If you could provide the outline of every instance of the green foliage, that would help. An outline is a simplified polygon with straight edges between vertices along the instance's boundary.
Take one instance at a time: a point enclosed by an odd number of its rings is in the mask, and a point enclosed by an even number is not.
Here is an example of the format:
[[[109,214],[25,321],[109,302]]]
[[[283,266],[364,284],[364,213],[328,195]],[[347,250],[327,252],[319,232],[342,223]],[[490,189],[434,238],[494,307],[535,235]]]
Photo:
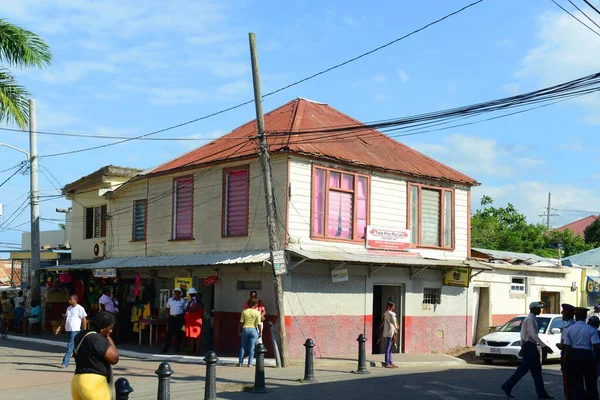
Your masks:
[[[600,218],[599,218],[585,229],[584,233],[585,237],[585,242],[595,247],[600,247]]]
[[[563,257],[589,250],[592,246],[586,244],[583,238],[575,235],[569,230],[562,232],[554,231],[548,232],[543,224],[532,224],[528,223],[525,216],[517,211],[513,205],[509,203],[506,207],[494,207],[492,198],[484,195],[481,200],[481,207],[472,217],[471,243],[472,247],[536,254],[543,257],[557,258],[558,254],[557,245],[563,244]]]
[[[11,67],[16,67],[20,68],[33,67],[41,68],[50,65],[52,57],[49,46],[38,35],[0,19],[0,62],[4,63]],[[5,68],[0,68],[0,123],[14,123],[22,129],[26,128],[29,120],[28,99],[30,95],[25,88],[18,84],[9,70]]]

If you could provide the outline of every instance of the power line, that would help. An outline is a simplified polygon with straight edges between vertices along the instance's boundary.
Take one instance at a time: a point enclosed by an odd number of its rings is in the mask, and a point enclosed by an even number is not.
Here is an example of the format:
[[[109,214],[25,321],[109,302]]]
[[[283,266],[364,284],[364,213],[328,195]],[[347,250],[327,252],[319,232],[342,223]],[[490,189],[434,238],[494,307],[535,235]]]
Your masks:
[[[421,27],[405,35],[357,56],[311,75],[275,90],[265,94],[260,98],[265,98],[332,71],[390,46],[445,20],[470,8],[484,1],[478,0]],[[172,126],[137,136],[102,145],[86,148],[45,155],[41,155],[40,158],[47,157],[53,157],[78,153],[104,148],[127,142],[134,140],[138,140],[150,136],[175,129],[231,111],[249,104],[254,103],[252,99],[222,110]]]
[[[569,209],[555,209],[558,211],[565,212],[580,213],[589,214],[600,215],[600,211],[589,211],[585,210]]]
[[[567,13],[573,18],[583,25],[595,34],[599,36],[600,36],[600,33],[599,33],[589,26],[582,21],[573,14],[566,9],[554,0],[551,0],[552,2],[560,8]]]
[[[572,0],[568,0],[569,2],[570,3],[582,14],[591,22],[597,27],[600,28],[600,25],[599,25],[583,11],[574,3],[573,2]]]
[[[21,165],[21,168],[20,168],[16,170],[5,180],[1,183],[0,182],[0,187],[1,187],[7,183],[9,181],[16,175],[21,171],[22,167]]]
[[[599,10],[587,0],[584,0],[585,3],[593,9],[596,13],[600,14],[600,10]]]
[[[17,164],[12,167],[2,170],[0,170],[0,173],[2,173],[10,171],[16,168],[22,167],[23,165],[27,164],[28,161],[25,160]]]

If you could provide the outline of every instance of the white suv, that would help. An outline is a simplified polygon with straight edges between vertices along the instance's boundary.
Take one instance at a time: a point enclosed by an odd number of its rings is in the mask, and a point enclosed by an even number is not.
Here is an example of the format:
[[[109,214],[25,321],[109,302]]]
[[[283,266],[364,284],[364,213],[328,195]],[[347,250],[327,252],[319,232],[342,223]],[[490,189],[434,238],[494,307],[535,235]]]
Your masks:
[[[521,348],[520,337],[521,325],[526,316],[522,315],[512,319],[492,333],[482,337],[476,346],[476,356],[488,364],[492,364],[494,360],[517,361],[521,359],[518,355]],[[561,340],[561,334],[565,324],[560,314],[542,314],[537,317],[538,330],[538,334],[541,340],[555,352],[552,355],[542,351],[542,363],[549,359],[555,359],[560,357],[560,351],[557,347]]]

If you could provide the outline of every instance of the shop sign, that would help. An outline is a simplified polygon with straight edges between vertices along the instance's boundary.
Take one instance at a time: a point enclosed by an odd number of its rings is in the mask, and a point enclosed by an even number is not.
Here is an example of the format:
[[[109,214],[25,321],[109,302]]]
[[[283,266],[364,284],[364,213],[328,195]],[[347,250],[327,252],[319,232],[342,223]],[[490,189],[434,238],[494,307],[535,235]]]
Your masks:
[[[455,268],[453,269],[449,269],[444,273],[443,284],[447,286],[464,287],[469,287],[470,269],[468,268]]]
[[[410,247],[410,243],[411,231],[407,229],[386,228],[371,226],[367,226],[366,247],[372,249],[378,249],[402,251],[407,251]]]
[[[600,293],[600,286],[599,282],[592,278],[588,277],[587,276],[586,286],[587,292],[590,293]]]
[[[332,280],[333,283],[342,282],[348,281],[349,277],[348,276],[348,272],[347,268],[341,268],[339,269],[331,270]]]
[[[285,253],[285,250],[279,250],[273,252],[274,270],[276,276],[279,275],[283,274],[287,272],[287,261]]]
[[[174,288],[180,288],[182,291],[182,297],[186,298],[190,298],[187,294],[188,290],[193,287],[193,278],[191,277],[175,277],[175,280],[174,278],[175,283]]]
[[[105,269],[94,269],[93,272],[93,276],[96,278],[114,278],[117,276],[116,269],[114,268],[107,268]]]
[[[211,286],[215,285],[218,281],[219,280],[218,276],[212,276],[208,277],[203,280],[203,285],[206,286]]]

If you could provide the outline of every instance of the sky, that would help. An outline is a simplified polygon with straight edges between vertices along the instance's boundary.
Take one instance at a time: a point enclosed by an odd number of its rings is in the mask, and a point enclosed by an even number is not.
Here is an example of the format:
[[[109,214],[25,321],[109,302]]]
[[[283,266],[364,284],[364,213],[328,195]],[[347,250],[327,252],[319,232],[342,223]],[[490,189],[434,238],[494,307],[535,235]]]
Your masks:
[[[256,32],[263,93],[274,90],[391,41],[471,2],[432,0],[415,2],[342,0],[285,2],[268,0],[168,1],[3,0],[0,4],[0,17],[41,35],[52,48],[53,62],[49,68],[16,70],[17,78],[33,95],[37,103],[37,129],[43,131],[90,133],[99,136],[136,136],[206,115],[253,98],[247,32]],[[445,109],[526,92],[600,71],[600,38],[547,0],[488,0],[419,33],[347,65],[269,97],[262,103],[265,113],[297,97],[319,100],[361,121],[368,122]],[[552,192],[553,227],[585,217],[589,214],[565,210],[600,212],[600,111],[596,94],[498,120],[398,139],[402,142],[476,179],[482,185],[473,189],[473,208],[484,194],[492,196],[496,205],[513,204],[533,222],[543,222],[548,193]],[[155,137],[198,139],[191,141],[134,141],[102,149],[55,157],[42,156],[110,143],[115,140],[39,135],[40,170],[41,196],[56,195],[58,188],[108,164],[141,168],[153,167],[202,145],[255,117],[252,104],[239,109],[160,134]],[[20,208],[29,190],[29,176],[18,174],[0,189],[5,219]],[[66,200],[46,197],[41,204],[42,230],[57,229],[57,221],[65,218],[54,209],[70,205]],[[0,231],[0,249],[21,240],[21,230],[29,230],[27,209]],[[0,141],[28,150],[28,133],[0,131]],[[22,154],[0,146],[0,172],[24,160]],[[600,25],[600,17],[581,0],[573,1]],[[577,13],[566,0],[558,0],[564,7]],[[10,176],[11,171],[0,173],[0,183]]]

